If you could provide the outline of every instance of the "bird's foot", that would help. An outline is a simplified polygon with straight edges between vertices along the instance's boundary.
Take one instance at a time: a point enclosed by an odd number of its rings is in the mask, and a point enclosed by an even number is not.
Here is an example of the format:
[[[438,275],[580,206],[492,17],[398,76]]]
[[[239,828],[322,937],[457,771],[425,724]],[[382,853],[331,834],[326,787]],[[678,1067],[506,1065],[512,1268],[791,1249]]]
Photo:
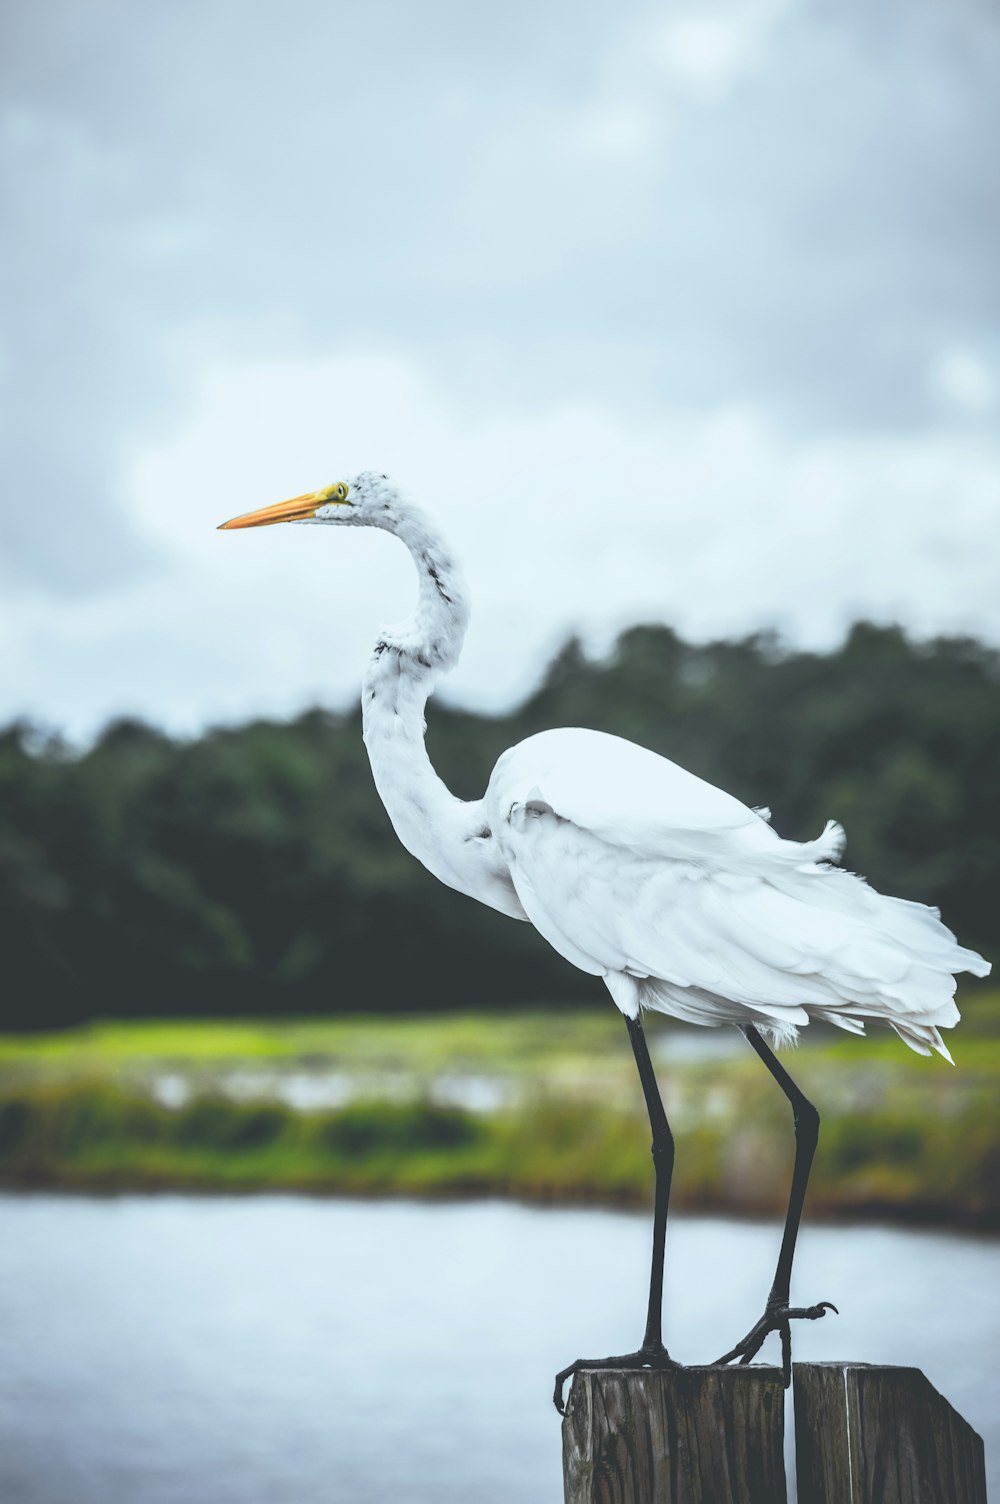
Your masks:
[[[598,1359],[578,1359],[556,1375],[553,1396],[554,1405],[560,1414],[565,1414],[563,1391],[566,1380],[580,1371],[618,1368],[637,1369],[646,1367],[659,1370],[678,1369],[683,1366],[671,1358],[662,1343],[646,1347],[641,1347],[637,1352]]]
[[[780,1333],[784,1387],[788,1388],[791,1382],[791,1321],[796,1319],[815,1320],[824,1317],[828,1309],[839,1315],[837,1307],[830,1301],[822,1301],[817,1304],[807,1307],[792,1307],[783,1302],[769,1302],[764,1314],[745,1337],[717,1361],[717,1365],[725,1365],[737,1358],[741,1365],[749,1364],[757,1353],[768,1335],[774,1330]]]

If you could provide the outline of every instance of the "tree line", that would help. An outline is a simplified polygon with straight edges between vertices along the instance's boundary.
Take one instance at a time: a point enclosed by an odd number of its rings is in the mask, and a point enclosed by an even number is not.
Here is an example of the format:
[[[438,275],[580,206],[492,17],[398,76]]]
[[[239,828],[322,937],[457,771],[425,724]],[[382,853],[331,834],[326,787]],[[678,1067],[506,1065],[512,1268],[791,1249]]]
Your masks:
[[[534,932],[440,886],[399,846],[373,788],[361,739],[359,714],[314,710],[286,724],[261,720],[180,740],[131,719],[114,722],[82,753],[22,721],[0,731],[0,912],[3,969],[0,1027],[49,1027],[97,1016],[348,1012],[497,1006],[516,1002],[578,1000],[599,990],[551,951]],[[781,835],[813,837],[832,816],[848,830],[846,864],[886,891],[938,905],[963,942],[993,954],[1000,879],[1000,653],[968,637],[916,642],[898,628],[859,623],[834,652],[792,651],[768,634],[696,646],[662,625],[623,632],[609,656],[595,660],[573,639],[555,657],[538,689],[507,715],[485,716],[433,701],[428,714],[430,756],[457,795],[478,798],[501,750],[552,724],[589,726],[640,741],[753,805],[769,804]]]

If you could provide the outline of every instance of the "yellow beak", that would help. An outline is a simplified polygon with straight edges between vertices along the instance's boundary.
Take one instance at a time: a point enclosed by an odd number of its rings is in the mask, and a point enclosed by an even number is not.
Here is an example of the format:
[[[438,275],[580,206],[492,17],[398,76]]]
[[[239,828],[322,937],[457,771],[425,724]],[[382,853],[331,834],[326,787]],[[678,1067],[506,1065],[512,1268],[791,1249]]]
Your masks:
[[[318,507],[326,504],[333,498],[321,492],[311,492],[238,516],[220,525],[219,530],[232,530],[307,519],[313,516]]]

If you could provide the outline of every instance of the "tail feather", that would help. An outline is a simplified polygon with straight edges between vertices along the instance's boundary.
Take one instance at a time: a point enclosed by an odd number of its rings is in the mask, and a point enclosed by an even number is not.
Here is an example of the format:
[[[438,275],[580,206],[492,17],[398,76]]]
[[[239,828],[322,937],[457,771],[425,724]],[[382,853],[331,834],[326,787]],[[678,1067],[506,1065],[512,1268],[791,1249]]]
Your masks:
[[[853,1034],[864,1036],[866,1031],[864,1021],[847,1014],[837,1012],[831,1009],[813,1009],[812,1016],[818,1020],[821,1020]]]
[[[808,1007],[812,1016],[834,1020],[869,1017],[892,1025],[909,1047],[924,1055],[934,1050],[951,1060],[938,1029],[953,1027],[961,1018],[955,1002],[955,974],[965,971],[982,978],[990,972],[990,964],[980,954],[959,945],[935,908],[881,894],[860,877],[844,870],[815,867],[769,879],[786,894],[846,922],[851,933],[850,945],[836,957],[836,964],[825,967],[824,979],[843,1004]]]
[[[932,1048],[953,1066],[954,1060],[948,1048],[944,1043],[936,1026],[905,1024],[892,1020],[892,1027],[902,1040],[919,1055],[930,1056]]]
[[[952,1061],[939,1031],[958,1023],[955,974],[964,971],[983,977],[991,970],[985,958],[959,945],[935,908],[878,893],[860,876],[832,865],[842,854],[845,832],[832,820],[816,840],[802,843],[782,840],[763,822],[768,812],[761,810],[723,866],[699,857],[658,864],[640,888],[640,899],[616,919],[615,936],[641,989],[641,1005],[699,1024],[753,1024],[779,1043],[793,1043],[798,1027],[815,1017],[854,1034],[864,1034],[866,1019],[892,1027],[909,1048],[928,1056],[933,1050]]]

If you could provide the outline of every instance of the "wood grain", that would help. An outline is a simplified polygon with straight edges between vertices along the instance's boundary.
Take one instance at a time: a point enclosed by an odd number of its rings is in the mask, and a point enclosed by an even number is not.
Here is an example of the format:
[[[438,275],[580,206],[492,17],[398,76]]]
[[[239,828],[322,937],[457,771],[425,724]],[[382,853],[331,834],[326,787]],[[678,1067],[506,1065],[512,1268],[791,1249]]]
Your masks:
[[[615,1369],[583,1371],[575,1375],[563,1425],[565,1504],[786,1504],[786,1489],[783,1459],[784,1397],[779,1369],[750,1366],[733,1368],[691,1368],[666,1372]]]
[[[986,1504],[984,1447],[981,1438],[928,1381],[919,1369],[833,1363],[794,1365],[795,1429],[799,1504]]]

